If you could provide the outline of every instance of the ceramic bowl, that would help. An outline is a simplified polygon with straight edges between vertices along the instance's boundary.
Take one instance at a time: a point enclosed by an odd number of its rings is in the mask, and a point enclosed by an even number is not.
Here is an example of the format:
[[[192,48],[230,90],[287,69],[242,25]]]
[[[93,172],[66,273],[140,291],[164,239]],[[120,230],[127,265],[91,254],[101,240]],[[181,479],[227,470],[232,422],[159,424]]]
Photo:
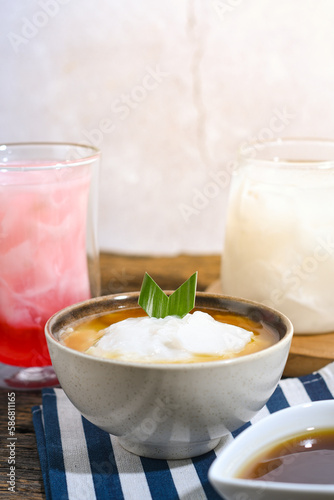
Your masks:
[[[188,458],[202,454],[214,448],[225,434],[236,429],[252,418],[265,404],[275,389],[282,374],[286,362],[293,333],[292,324],[285,316],[269,308],[250,301],[200,292],[196,293],[196,306],[226,311],[249,317],[268,324],[279,333],[280,341],[259,352],[227,360],[186,364],[147,364],[98,358],[74,350],[59,343],[59,332],[77,320],[121,309],[138,307],[138,292],[94,298],[67,308],[55,314],[46,324],[46,337],[53,365],[59,381],[67,396],[84,417],[102,429],[118,437],[121,445],[126,449],[136,454],[148,457],[169,459]]]
[[[245,430],[229,445],[222,451],[209,469],[209,479],[212,484],[225,500],[245,499],[250,500],[263,500],[268,498],[272,500],[280,500],[284,499],[293,500],[316,500],[324,498],[334,498],[334,485],[299,484],[240,479],[236,477],[241,468],[263,449],[277,442],[281,442],[294,435],[302,433],[312,426],[318,429],[334,428],[334,400],[326,400],[299,405],[281,410],[259,421]]]

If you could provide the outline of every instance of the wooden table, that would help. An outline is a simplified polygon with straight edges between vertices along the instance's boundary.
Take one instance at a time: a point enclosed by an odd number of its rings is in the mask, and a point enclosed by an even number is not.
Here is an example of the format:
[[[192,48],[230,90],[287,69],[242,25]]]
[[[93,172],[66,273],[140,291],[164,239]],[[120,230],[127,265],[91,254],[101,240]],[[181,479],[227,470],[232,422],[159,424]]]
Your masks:
[[[102,295],[139,290],[146,270],[164,290],[174,290],[184,282],[193,272],[198,271],[198,291],[204,291],[219,279],[220,267],[220,255],[204,256],[148,257],[125,256],[110,254],[102,254],[101,261]],[[23,392],[15,390],[16,404],[16,494],[11,494],[7,491],[8,453],[6,446],[6,439],[8,435],[7,422],[8,400],[7,393],[12,391],[0,389],[0,432],[2,440],[0,455],[0,469],[1,473],[0,498],[8,499],[25,498],[32,500],[38,500],[45,499],[43,484],[31,415],[31,406],[42,404],[40,391]],[[334,333],[326,336],[294,337],[285,373],[288,376],[297,376],[320,368],[334,359]]]
[[[116,255],[101,254],[101,263],[102,293],[107,294],[139,290],[146,270],[163,289],[177,289],[194,271],[199,271],[198,290],[203,291],[219,276],[220,260],[219,256],[180,256],[173,258],[127,257]],[[7,424],[8,400],[7,394],[12,391],[0,389],[0,432],[2,445],[0,452],[0,470],[1,474],[0,491],[0,499],[21,499],[38,500],[45,499],[43,483],[31,414],[31,406],[42,404],[40,391],[23,392],[15,390],[16,408],[16,471],[16,494],[9,493],[7,489],[7,475],[9,471],[8,460],[9,454],[6,446],[8,434]]]

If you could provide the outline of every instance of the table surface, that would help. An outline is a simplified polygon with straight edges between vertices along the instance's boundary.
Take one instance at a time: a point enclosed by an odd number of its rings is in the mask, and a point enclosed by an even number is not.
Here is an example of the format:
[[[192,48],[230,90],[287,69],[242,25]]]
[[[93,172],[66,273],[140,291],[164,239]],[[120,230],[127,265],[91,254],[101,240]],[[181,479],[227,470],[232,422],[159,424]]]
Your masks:
[[[111,254],[101,254],[101,263],[102,295],[139,290],[141,285],[144,274],[146,270],[164,290],[174,290],[184,282],[193,272],[198,271],[198,290],[203,291],[219,277],[220,267],[220,257],[215,255],[211,256],[189,256],[183,255],[175,257],[147,257],[123,256]],[[0,469],[1,473],[0,492],[0,498],[4,498],[37,500],[46,499],[44,489],[31,413],[32,406],[41,404],[41,391],[15,391],[16,409],[16,446],[15,450],[16,493],[8,495],[7,475],[9,471],[8,458],[8,448],[6,448],[6,442],[8,435],[7,423],[8,401],[8,389],[0,389],[0,433],[3,444],[0,451]]]

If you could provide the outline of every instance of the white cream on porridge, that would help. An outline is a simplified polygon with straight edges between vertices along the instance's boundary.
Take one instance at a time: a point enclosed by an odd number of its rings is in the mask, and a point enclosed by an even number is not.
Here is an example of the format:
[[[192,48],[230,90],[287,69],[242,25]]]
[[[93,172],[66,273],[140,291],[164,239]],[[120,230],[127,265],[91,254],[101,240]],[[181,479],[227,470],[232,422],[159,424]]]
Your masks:
[[[127,311],[119,311],[77,323],[63,331],[60,340],[64,345],[97,357],[144,363],[188,363],[218,360],[240,356],[264,349],[278,341],[278,334],[266,326],[237,315],[219,313],[213,310],[196,310],[181,318],[173,316],[168,316],[164,318],[150,318],[140,309],[131,309]]]

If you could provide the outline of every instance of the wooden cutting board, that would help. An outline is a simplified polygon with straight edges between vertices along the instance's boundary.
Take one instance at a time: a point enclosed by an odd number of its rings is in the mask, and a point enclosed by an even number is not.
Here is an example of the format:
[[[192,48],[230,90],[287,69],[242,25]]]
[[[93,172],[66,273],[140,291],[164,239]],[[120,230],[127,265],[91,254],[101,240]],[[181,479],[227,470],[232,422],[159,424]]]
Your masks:
[[[331,333],[315,335],[300,335],[294,334],[289,355],[283,375],[287,377],[296,377],[309,374],[325,366],[334,360],[334,332]],[[210,292],[221,293],[220,285],[219,281],[216,281],[206,289]]]

